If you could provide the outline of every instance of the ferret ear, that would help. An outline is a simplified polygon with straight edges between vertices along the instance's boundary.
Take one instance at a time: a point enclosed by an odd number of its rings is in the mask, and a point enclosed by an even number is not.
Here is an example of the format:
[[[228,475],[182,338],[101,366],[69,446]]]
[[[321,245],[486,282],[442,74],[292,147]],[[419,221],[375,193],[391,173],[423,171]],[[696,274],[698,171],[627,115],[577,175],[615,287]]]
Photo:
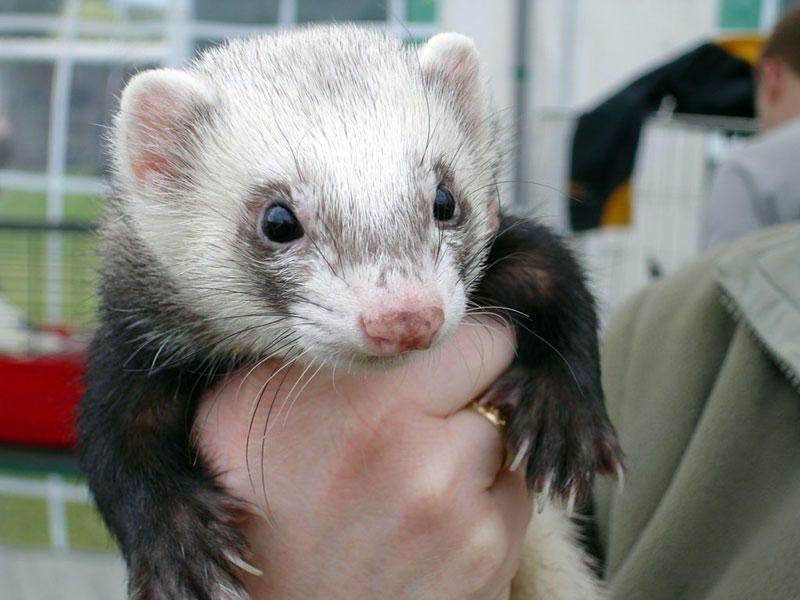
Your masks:
[[[440,81],[454,93],[462,108],[475,118],[484,115],[488,108],[488,92],[482,78],[480,58],[475,44],[469,37],[455,33],[440,33],[429,39],[419,50],[419,57],[423,70],[427,77]]]
[[[132,79],[123,91],[117,125],[117,146],[124,168],[128,168],[138,184],[143,184],[153,176],[177,183],[185,172],[197,138],[199,119],[216,103],[213,94],[197,78],[186,72],[169,69],[143,71]]]

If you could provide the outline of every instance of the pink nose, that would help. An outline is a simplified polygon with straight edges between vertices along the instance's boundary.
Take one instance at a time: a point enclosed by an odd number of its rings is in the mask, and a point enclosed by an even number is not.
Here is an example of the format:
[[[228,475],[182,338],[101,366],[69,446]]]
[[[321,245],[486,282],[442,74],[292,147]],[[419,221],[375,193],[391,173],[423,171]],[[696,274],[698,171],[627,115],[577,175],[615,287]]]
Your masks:
[[[440,306],[427,306],[416,309],[396,310],[378,312],[364,311],[361,316],[361,323],[364,331],[366,346],[373,353],[383,356],[391,356],[414,350],[421,350],[429,347],[444,321],[444,312]]]

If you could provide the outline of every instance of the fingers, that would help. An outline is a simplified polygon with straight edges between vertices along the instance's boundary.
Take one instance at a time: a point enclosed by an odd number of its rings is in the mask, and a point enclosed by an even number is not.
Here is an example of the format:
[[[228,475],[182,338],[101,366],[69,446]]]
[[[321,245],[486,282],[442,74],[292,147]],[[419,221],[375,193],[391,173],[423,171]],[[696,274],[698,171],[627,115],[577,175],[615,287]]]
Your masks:
[[[455,450],[470,477],[474,478],[479,489],[488,489],[494,485],[497,475],[503,464],[505,453],[505,444],[502,430],[490,422],[487,418],[470,408],[466,408],[455,413],[447,420],[452,439],[457,446]]]
[[[482,316],[469,318],[462,323],[456,333],[439,348],[422,354],[409,364],[395,371],[393,375],[406,390],[413,390],[425,413],[434,416],[448,416],[463,408],[470,399],[475,398],[509,367],[514,357],[515,345],[513,329],[498,318]]]
[[[508,534],[508,551],[502,572],[497,574],[500,579],[511,578],[518,567],[526,532],[533,513],[533,500],[527,490],[524,477],[524,469],[513,472],[503,469],[498,474],[495,483],[488,492],[492,498],[504,523],[505,530]]]
[[[529,497],[525,480],[527,457],[526,449],[516,452],[509,449],[505,440],[503,428],[496,425],[489,419],[471,407],[467,407],[451,416],[448,420],[451,433],[458,446],[455,450],[462,459],[462,463],[468,467],[482,489],[491,489],[502,495],[521,493],[525,498]]]
[[[490,492],[500,507],[502,512],[507,516],[510,523],[523,523],[527,525],[533,505],[533,498],[528,491],[525,479],[525,468],[520,468],[513,472],[503,468],[498,472]]]
[[[510,473],[504,466],[505,458],[505,442],[502,428],[472,408],[465,408],[452,415],[447,421],[452,431],[454,451],[459,457],[459,470],[461,477],[471,480],[467,484],[469,489],[479,492],[475,497],[483,497],[480,504],[483,508],[474,514],[473,523],[491,524],[490,540],[485,548],[487,560],[495,560],[498,568],[493,577],[494,582],[508,582],[517,570],[527,528],[532,514],[533,504],[525,483],[524,460],[520,469]]]

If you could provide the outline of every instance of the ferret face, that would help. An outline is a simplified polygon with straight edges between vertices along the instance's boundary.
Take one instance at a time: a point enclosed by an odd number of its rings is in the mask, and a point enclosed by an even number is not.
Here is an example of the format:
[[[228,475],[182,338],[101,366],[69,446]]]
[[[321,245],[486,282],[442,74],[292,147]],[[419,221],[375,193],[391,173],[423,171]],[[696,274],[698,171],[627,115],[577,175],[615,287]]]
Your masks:
[[[467,311],[467,295],[479,279],[499,219],[494,179],[499,168],[496,132],[473,43],[457,34],[438,35],[417,51],[378,33],[348,27],[315,29],[241,42],[211,51],[188,72],[164,70],[145,72],[131,81],[123,96],[115,137],[116,182],[121,210],[129,216],[138,239],[149,249],[180,297],[170,300],[201,315],[194,327],[217,343],[218,352],[258,357],[274,354],[310,362],[356,366],[390,363],[411,351],[431,347],[452,333]]]

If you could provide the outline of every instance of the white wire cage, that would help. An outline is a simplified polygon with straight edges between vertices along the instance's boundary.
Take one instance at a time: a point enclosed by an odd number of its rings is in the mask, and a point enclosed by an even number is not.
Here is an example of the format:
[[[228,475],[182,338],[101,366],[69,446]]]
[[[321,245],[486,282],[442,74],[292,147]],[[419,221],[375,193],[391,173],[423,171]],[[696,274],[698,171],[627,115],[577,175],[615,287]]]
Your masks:
[[[8,310],[0,312],[0,337],[3,333],[3,322],[22,322],[48,326],[59,325],[72,318],[64,309],[75,304],[67,296],[75,286],[65,285],[65,269],[81,260],[72,254],[75,245],[61,227],[64,222],[86,224],[97,219],[103,195],[107,192],[104,137],[123,85],[134,72],[154,66],[184,67],[201,49],[229,38],[242,37],[317,21],[349,20],[390,31],[405,40],[420,41],[436,33],[436,2],[429,0],[355,0],[333,3],[322,0],[235,0],[227,3],[214,0],[7,0],[0,4],[0,224],[22,218],[35,226],[26,236],[37,241],[35,259],[44,305],[31,311],[30,294],[7,293],[9,288],[18,284],[20,266],[28,263],[11,260],[19,227],[11,234],[9,227],[0,229],[0,247],[5,239],[6,254],[0,253],[0,301]],[[93,281],[87,278],[83,285],[90,290]],[[19,333],[6,328],[6,338]],[[39,223],[50,227],[46,232],[37,228]]]
[[[643,124],[632,177],[632,223],[628,226],[608,227],[572,235],[573,243],[582,256],[600,307],[602,319],[606,320],[625,298],[654,278],[668,274],[700,252],[700,228],[714,171],[729,150],[741,144],[758,129],[756,121],[748,119],[656,113]],[[530,145],[532,151],[531,172],[534,185],[528,208],[535,215],[541,215],[567,233],[567,214],[569,159],[575,116],[559,109],[538,111],[533,121]]]

